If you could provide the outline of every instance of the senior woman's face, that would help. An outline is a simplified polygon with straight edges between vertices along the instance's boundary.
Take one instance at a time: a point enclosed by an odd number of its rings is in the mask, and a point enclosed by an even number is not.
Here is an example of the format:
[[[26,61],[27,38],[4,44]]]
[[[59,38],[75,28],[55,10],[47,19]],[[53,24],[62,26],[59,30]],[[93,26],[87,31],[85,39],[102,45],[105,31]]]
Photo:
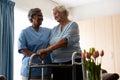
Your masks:
[[[37,25],[41,25],[43,20],[43,16],[41,12],[38,12],[33,16],[32,21],[33,19],[33,24]]]
[[[63,12],[60,12],[56,9],[54,9],[53,12],[54,17],[57,22],[60,22],[64,20],[65,16]]]

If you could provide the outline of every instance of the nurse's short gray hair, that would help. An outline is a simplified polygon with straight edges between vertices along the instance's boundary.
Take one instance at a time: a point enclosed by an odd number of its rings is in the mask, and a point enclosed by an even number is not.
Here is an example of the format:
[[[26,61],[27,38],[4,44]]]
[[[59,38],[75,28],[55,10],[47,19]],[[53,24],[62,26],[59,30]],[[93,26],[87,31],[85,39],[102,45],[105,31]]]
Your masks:
[[[41,12],[41,9],[37,8],[32,8],[34,9],[30,9],[28,13],[28,18],[31,23],[32,21],[32,17],[38,13],[39,12]]]
[[[60,12],[65,13],[68,17],[69,13],[69,12],[67,8],[63,5],[59,5],[55,7],[54,6],[53,10],[58,10]]]

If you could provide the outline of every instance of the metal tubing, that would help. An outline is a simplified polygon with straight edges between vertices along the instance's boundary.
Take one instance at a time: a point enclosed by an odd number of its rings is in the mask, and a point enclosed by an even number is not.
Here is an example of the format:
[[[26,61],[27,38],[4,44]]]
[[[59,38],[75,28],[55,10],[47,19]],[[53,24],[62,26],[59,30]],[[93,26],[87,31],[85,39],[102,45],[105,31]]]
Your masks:
[[[86,80],[85,71],[84,61],[81,55],[83,55],[78,52],[73,52],[72,57],[72,65],[82,65],[83,78],[83,80]],[[81,59],[81,63],[75,62],[75,59],[76,55],[80,55]]]
[[[84,80],[86,80],[85,75],[84,61],[82,58],[80,53],[78,52],[73,52],[72,57],[72,64],[71,65],[67,65],[61,64],[63,65],[58,65],[50,64],[44,65],[44,60],[42,60],[42,64],[36,64],[32,63],[32,60],[34,56],[39,56],[39,54],[32,54],[29,61],[29,68],[30,66],[29,70],[30,69],[29,73],[30,71],[29,75],[28,79],[29,78],[28,80],[30,80],[30,78],[31,74],[30,76],[31,70],[31,68],[40,68],[41,66],[42,74],[42,78],[41,76],[42,80],[44,80],[44,67],[72,67],[73,80],[76,80],[76,65],[82,65],[83,79]],[[75,62],[75,58],[78,54],[81,58],[81,62],[79,63],[80,62]]]
[[[42,78],[41,76],[42,80],[44,80],[44,67],[41,68],[42,72]],[[44,64],[44,60],[42,60],[42,64]]]

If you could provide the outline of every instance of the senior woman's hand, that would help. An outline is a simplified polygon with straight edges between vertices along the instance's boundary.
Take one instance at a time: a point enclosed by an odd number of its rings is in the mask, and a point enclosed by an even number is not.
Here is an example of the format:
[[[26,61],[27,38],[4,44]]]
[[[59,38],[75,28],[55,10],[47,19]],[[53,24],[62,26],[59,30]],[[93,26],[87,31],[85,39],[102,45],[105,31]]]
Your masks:
[[[41,49],[37,51],[37,54],[41,55],[38,57],[42,60],[44,60],[48,55],[48,53],[46,49]]]

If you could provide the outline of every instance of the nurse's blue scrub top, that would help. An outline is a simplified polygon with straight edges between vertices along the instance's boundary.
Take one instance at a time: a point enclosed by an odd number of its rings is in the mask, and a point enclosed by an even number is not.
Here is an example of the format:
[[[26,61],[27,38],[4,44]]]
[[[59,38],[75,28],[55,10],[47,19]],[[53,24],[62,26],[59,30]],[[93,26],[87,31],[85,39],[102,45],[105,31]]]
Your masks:
[[[35,31],[32,26],[27,27],[26,29],[22,30],[22,31],[19,37],[18,42],[18,51],[20,54],[20,50],[24,48],[25,48],[34,53],[37,53],[35,52],[39,49],[42,49],[47,47],[49,43],[50,33],[51,35],[51,30],[47,28],[40,27],[38,32]],[[24,54],[22,60],[21,75],[27,77],[29,74],[29,61],[30,57],[25,55]],[[34,76],[41,76],[41,69],[39,68],[32,68],[32,72],[31,75]],[[45,68],[44,71],[45,74],[43,75],[47,75],[46,76],[51,74],[51,69],[49,68]],[[45,64],[47,64],[51,63],[51,60],[49,55],[45,60]],[[35,59],[34,57],[33,62],[37,63],[41,63],[41,60],[36,58]]]

